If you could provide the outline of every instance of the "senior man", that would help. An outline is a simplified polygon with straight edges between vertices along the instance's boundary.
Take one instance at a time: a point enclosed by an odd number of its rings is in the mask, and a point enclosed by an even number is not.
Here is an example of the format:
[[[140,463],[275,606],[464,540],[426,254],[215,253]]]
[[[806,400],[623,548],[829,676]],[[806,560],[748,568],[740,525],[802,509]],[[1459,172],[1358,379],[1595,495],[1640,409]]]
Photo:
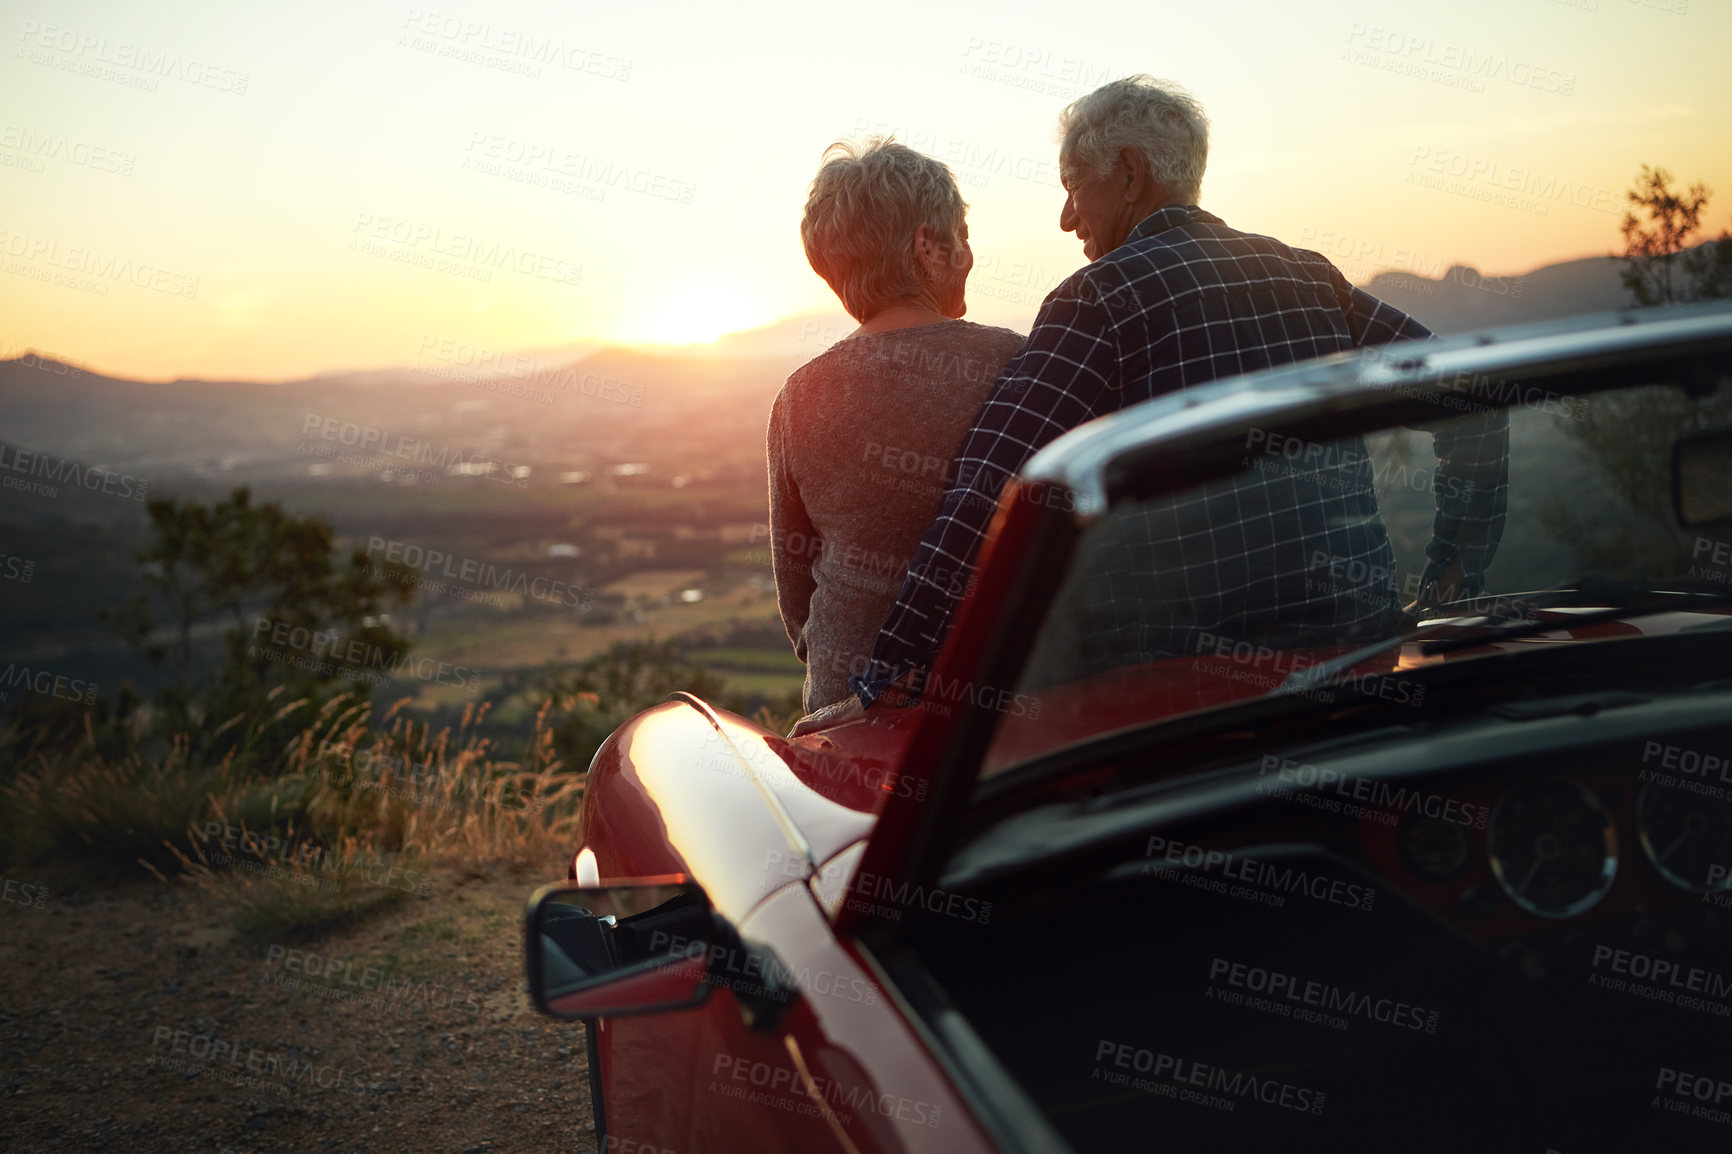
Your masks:
[[[1139,75],[1104,85],[1061,113],[1060,173],[1067,196],[1058,223],[1081,240],[1089,263],[1049,294],[1021,351],[1007,364],[960,446],[940,511],[918,548],[866,672],[849,679],[854,697],[801,721],[797,734],[856,716],[899,680],[916,691],[949,626],[1003,485],[1045,444],[1082,423],[1152,397],[1229,376],[1364,346],[1429,337],[1425,326],[1350,284],[1326,258],[1267,237],[1236,231],[1197,205],[1208,149],[1208,123],[1198,102],[1176,86]],[[1421,584],[1421,600],[1478,592],[1501,533],[1507,492],[1507,422],[1500,411],[1435,433],[1437,513]],[[1259,584],[1262,620],[1333,621],[1342,637],[1388,631],[1393,607],[1353,587],[1318,591],[1299,565]],[[1359,519],[1359,555],[1385,564],[1365,566],[1388,575],[1392,558],[1365,470],[1360,492],[1340,494],[1341,508],[1322,511],[1337,523]],[[1206,556],[1189,578],[1243,571],[1247,561],[1241,524],[1206,528],[1203,541],[1186,541],[1187,557]],[[1274,536],[1272,555],[1301,558],[1318,509],[1280,508],[1280,496],[1271,496],[1262,523]]]

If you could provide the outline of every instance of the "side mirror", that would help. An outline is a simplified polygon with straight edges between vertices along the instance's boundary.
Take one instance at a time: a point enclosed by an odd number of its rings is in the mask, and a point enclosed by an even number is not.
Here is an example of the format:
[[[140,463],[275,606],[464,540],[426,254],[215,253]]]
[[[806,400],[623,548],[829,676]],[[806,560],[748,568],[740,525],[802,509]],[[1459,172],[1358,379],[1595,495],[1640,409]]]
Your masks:
[[[1732,430],[1715,430],[1679,439],[1673,446],[1674,505],[1679,524],[1690,529],[1732,520]]]
[[[707,955],[716,927],[710,904],[700,888],[681,879],[647,879],[627,885],[589,886],[568,883],[543,887],[531,897],[526,920],[526,959],[529,989],[536,1007],[555,1018],[569,1019],[649,1013],[687,1008],[700,1004],[707,994]]]

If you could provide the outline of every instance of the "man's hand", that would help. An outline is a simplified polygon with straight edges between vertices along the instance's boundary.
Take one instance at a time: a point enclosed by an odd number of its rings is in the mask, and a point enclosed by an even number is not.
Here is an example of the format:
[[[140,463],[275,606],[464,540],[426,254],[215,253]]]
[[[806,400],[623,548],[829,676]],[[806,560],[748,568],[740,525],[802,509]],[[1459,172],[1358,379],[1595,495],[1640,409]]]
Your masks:
[[[1404,613],[1413,616],[1438,606],[1462,599],[1466,596],[1465,579],[1459,554],[1445,565],[1434,582],[1412,603],[1405,608]]]
[[[813,732],[860,719],[865,716],[865,708],[856,696],[851,694],[842,700],[815,711],[799,720],[787,736],[791,740]]]

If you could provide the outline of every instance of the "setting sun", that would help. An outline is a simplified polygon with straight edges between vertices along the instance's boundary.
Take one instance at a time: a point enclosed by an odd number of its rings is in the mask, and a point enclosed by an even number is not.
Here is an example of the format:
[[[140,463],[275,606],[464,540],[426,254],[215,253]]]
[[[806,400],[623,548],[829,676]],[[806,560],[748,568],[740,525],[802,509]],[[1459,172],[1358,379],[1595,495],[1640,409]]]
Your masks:
[[[648,316],[637,326],[640,341],[668,345],[682,345],[713,342],[724,334],[761,325],[764,312],[758,310],[737,284],[725,285],[719,280],[708,279],[701,281],[680,283],[651,303]]]

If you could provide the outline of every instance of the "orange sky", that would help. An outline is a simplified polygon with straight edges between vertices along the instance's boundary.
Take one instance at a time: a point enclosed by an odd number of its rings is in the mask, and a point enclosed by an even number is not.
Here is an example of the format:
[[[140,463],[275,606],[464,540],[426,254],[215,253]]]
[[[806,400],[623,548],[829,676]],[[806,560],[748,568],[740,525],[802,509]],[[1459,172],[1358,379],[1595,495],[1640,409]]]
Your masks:
[[[838,305],[804,260],[796,229],[808,182],[831,139],[887,131],[951,164],[965,192],[978,264],[969,292],[971,318],[1026,329],[1043,293],[1082,262],[1079,244],[1057,229],[1055,115],[1068,100],[1108,79],[1143,70],[1188,85],[1213,119],[1212,155],[1201,202],[1232,225],[1326,252],[1356,281],[1390,268],[1434,276],[1454,262],[1501,274],[1616,249],[1622,193],[1643,161],[1721,190],[1710,209],[1716,232],[1732,219],[1732,91],[1722,77],[1732,6],[1715,0],[1466,0],[1445,5],[1357,0],[1160,6],[1137,3],[886,5],[859,11],[711,0],[575,10],[570,4],[352,5],[320,2],[267,11],[195,0],[169,16],[118,4],[5,5],[6,62],[0,82],[0,357],[40,348],[119,376],[287,378],[319,371],[410,363],[433,341],[538,349],[584,340],[688,342]]]

